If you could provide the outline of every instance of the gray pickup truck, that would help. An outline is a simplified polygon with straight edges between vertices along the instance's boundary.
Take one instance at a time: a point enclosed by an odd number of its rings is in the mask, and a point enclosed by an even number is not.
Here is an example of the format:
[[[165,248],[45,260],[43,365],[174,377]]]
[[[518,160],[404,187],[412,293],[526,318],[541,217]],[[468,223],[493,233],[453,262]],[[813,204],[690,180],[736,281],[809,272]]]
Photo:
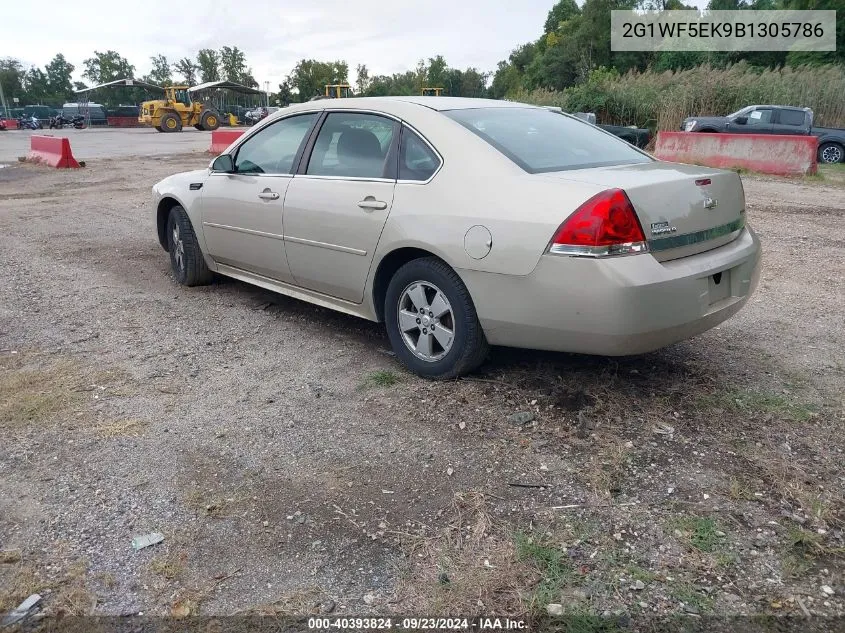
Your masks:
[[[687,117],[681,124],[681,130],[689,132],[716,133],[746,133],[814,136],[818,137],[818,161],[822,163],[840,163],[845,161],[845,129],[813,127],[813,113],[811,109],[785,106],[767,105],[752,105],[724,117]]]

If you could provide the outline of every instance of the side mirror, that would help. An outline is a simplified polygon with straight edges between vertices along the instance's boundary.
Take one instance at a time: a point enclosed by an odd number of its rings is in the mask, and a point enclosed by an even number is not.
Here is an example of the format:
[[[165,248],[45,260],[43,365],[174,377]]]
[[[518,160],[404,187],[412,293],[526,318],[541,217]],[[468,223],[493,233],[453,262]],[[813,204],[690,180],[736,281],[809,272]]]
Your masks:
[[[227,154],[222,154],[214,160],[211,166],[211,170],[215,172],[226,173],[234,173],[234,163],[231,155]]]
[[[748,118],[749,117],[743,116],[734,119],[734,123],[741,125],[743,125],[747,124]]]

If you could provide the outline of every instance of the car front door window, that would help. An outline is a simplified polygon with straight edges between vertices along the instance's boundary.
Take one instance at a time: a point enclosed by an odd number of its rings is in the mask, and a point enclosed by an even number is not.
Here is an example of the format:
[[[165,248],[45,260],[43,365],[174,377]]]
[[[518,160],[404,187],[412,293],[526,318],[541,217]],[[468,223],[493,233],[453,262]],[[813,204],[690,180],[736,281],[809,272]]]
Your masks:
[[[287,174],[292,173],[296,156],[304,144],[307,135],[319,113],[309,113],[283,119],[264,128],[249,138],[238,148],[235,160],[235,172],[241,174]]]
[[[751,111],[748,115],[748,119],[746,125],[756,127],[765,126],[771,124],[772,114],[772,109],[758,109]]]

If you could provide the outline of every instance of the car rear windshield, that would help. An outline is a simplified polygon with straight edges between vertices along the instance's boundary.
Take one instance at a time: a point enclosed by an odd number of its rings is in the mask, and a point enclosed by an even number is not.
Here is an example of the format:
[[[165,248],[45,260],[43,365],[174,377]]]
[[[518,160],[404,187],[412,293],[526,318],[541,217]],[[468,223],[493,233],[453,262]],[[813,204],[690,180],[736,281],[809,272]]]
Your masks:
[[[444,111],[445,115],[459,123],[483,139],[529,173],[539,173],[596,167],[651,162],[650,158],[622,140],[589,124],[553,111],[535,108],[500,108],[493,107]]]

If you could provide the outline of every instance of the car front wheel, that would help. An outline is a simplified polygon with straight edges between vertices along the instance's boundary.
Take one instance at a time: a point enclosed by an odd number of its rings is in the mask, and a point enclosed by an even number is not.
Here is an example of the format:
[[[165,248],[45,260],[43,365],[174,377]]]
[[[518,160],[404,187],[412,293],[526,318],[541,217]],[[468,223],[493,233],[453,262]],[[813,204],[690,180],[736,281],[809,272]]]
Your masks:
[[[212,274],[207,266],[189,218],[183,207],[176,205],[171,209],[167,227],[168,248],[170,255],[172,271],[176,280],[181,284],[187,286],[205,285],[211,281]]]
[[[437,379],[453,378],[470,372],[483,363],[488,353],[489,348],[468,291],[458,275],[448,265],[433,256],[410,261],[395,272],[386,292],[384,311],[387,332],[393,349],[399,359],[413,372],[425,377]]]

